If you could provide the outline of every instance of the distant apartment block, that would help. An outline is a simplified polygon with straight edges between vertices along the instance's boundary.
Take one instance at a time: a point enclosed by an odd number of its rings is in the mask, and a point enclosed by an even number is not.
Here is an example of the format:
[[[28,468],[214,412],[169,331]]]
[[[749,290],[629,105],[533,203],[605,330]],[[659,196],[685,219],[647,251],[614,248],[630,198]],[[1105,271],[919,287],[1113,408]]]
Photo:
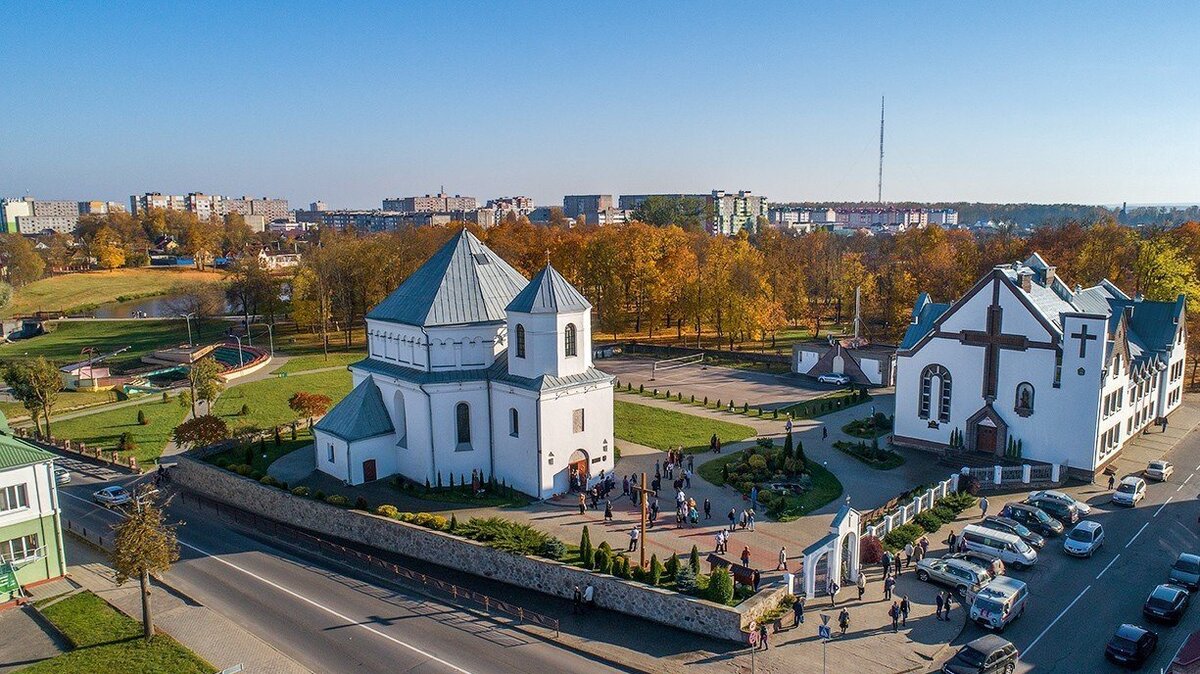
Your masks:
[[[622,195],[619,197],[618,208],[625,210],[634,210],[651,197],[659,197],[667,199],[694,199],[707,201],[710,195],[704,194],[652,194],[630,195]]]
[[[489,200],[486,205],[486,209],[492,213],[494,222],[498,223],[503,221],[511,214],[518,218],[523,217],[529,218],[536,208],[532,198],[524,196],[514,196],[512,197],[501,197]]]
[[[320,212],[329,210],[327,204],[324,202],[319,200],[309,203],[309,211]]]
[[[382,209],[386,211],[410,213],[417,212],[424,212],[447,213],[455,211],[474,211],[477,207],[477,202],[475,198],[458,195],[451,196],[443,192],[436,195],[414,196],[410,197],[385,199],[382,203]]]
[[[936,209],[928,211],[928,223],[943,226],[957,226],[959,221],[958,213],[955,209]]]
[[[15,233],[19,232],[19,228],[17,220],[18,217],[29,217],[33,216],[33,198],[14,198],[0,199],[0,223],[2,223],[4,233]]]
[[[100,215],[125,211],[125,206],[117,202],[92,200],[94,201],[84,201],[78,202],[79,215],[93,214]]]
[[[563,213],[567,217],[593,225],[602,224],[608,224],[600,221],[610,221],[615,218],[607,216],[609,212],[615,210],[613,196],[601,194],[593,195],[568,195],[563,197]]]
[[[70,216],[50,215],[16,216],[17,232],[26,235],[37,235],[52,232],[57,232],[65,234],[73,234],[78,225],[79,215]]]
[[[155,209],[194,213],[202,221],[214,216],[219,217],[232,213],[238,213],[244,216],[251,215],[261,215],[268,221],[279,219],[290,219],[291,213],[286,199],[240,197],[236,198],[195,192],[185,195],[164,195],[160,193],[150,193],[130,196],[131,212],[136,215],[148,210]]]
[[[284,199],[277,199],[264,197],[254,198],[243,196],[239,198],[224,198],[220,212],[221,216],[232,213],[238,213],[244,216],[261,216],[268,222],[276,220],[290,220],[292,216],[288,201]]]
[[[733,195],[722,190],[714,190],[708,198],[708,229],[710,233],[730,236],[735,235],[744,229],[753,231],[757,224],[759,218],[766,218],[768,213],[768,203],[765,197],[752,195],[749,191],[740,191]]]

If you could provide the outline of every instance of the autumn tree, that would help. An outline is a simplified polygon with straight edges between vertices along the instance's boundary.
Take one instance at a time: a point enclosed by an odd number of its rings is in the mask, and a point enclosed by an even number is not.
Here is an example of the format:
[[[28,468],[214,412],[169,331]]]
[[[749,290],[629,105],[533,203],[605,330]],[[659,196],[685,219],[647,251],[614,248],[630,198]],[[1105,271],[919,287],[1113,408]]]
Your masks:
[[[20,234],[0,234],[0,263],[4,268],[7,281],[13,286],[18,288],[41,278],[45,270],[45,262],[36,252],[33,245],[28,238]]]
[[[229,438],[231,434],[225,420],[211,414],[206,414],[184,421],[173,430],[173,439],[176,444],[185,447],[195,448],[208,446]]]
[[[61,374],[57,368],[42,356],[32,361],[18,361],[10,362],[5,369],[4,378],[11,390],[13,397],[22,402],[24,407],[29,410],[37,429],[39,417],[44,420],[44,438],[52,439],[50,419],[54,405],[62,388]]]
[[[215,358],[209,356],[200,359],[189,366],[188,375],[189,386],[193,404],[192,415],[196,416],[195,401],[204,401],[211,415],[211,404],[225,387],[220,375],[222,368]]]
[[[116,233],[107,226],[101,226],[92,237],[88,246],[91,254],[102,269],[111,270],[123,266],[126,259],[125,249]]]
[[[324,415],[332,404],[332,400],[328,395],[298,391],[289,398],[288,405],[299,417],[306,417],[311,428],[313,421],[313,417]]]
[[[151,600],[150,574],[164,574],[179,557],[179,548],[174,525],[167,523],[162,510],[156,501],[158,492],[151,485],[143,483],[136,491],[132,506],[124,519],[114,526],[113,549],[111,555],[117,584],[121,585],[132,579],[137,579],[141,587],[143,636],[147,642],[155,636]]]

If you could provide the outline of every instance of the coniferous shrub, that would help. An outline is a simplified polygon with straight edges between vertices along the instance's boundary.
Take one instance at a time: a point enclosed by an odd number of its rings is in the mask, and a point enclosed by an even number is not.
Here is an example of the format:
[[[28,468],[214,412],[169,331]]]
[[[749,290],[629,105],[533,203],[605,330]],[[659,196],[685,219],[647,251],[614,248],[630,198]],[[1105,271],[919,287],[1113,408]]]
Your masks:
[[[660,585],[663,576],[665,572],[665,568],[658,559],[655,553],[651,558],[649,569],[647,573],[649,584],[656,586]]]
[[[699,574],[701,569],[700,555],[697,546],[693,544],[689,557],[689,566],[695,574]]]
[[[137,417],[137,423],[140,425],[147,425],[149,422],[144,411],[145,410],[138,410]]]
[[[718,604],[727,605],[732,602],[734,595],[734,581],[731,572],[726,568],[722,567],[718,567],[710,574],[708,587],[706,593],[706,598]]]

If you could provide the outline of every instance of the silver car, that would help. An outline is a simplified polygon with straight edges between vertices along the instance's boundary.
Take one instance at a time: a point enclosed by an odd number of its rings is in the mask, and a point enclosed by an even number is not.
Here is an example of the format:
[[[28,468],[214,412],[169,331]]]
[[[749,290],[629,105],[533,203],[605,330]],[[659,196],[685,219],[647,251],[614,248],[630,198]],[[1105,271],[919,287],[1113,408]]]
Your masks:
[[[991,572],[979,565],[962,559],[932,558],[924,558],[917,563],[917,578],[924,582],[932,582],[952,587],[958,596],[965,599],[975,593],[994,578]]]

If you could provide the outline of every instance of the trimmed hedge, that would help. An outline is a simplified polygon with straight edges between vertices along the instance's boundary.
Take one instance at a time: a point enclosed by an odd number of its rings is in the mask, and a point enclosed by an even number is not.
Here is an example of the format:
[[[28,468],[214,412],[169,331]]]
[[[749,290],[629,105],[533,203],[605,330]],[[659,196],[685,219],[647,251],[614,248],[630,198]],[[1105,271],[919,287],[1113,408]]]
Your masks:
[[[886,547],[893,549],[902,549],[908,544],[913,542],[926,533],[924,529],[916,524],[910,522],[897,527],[884,536],[883,542]]]

